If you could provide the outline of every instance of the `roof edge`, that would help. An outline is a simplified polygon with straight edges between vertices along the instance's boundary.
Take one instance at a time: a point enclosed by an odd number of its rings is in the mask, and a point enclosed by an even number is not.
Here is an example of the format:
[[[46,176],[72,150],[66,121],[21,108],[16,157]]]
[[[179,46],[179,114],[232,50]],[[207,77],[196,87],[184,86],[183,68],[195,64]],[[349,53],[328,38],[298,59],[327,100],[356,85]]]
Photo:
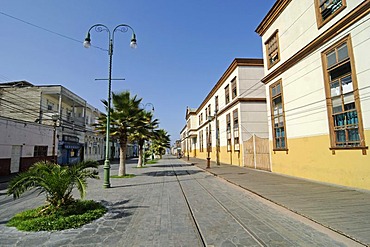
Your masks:
[[[277,0],[273,6],[266,15],[262,21],[258,26],[255,31],[257,33],[261,36],[262,36],[273,23],[279,16],[281,13],[288,5],[291,1],[292,0]]]
[[[251,66],[262,67],[264,66],[263,59],[261,58],[235,58],[229,66],[215,85],[205,98],[197,109],[197,114],[204,107],[205,103],[209,101],[209,100],[216,92],[226,80],[238,66]]]

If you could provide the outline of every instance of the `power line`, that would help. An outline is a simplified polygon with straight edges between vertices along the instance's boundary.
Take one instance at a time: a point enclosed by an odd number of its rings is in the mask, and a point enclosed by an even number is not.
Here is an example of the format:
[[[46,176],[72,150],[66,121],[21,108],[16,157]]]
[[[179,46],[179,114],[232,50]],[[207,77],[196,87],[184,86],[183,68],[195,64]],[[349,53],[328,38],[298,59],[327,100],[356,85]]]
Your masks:
[[[63,34],[57,32],[40,26],[24,20],[19,18],[5,13],[1,11],[0,10],[0,14],[18,21],[31,26],[42,30],[53,34],[61,37],[78,43],[83,44],[83,41],[73,38]],[[91,47],[102,50],[103,51],[109,51],[106,49],[104,49],[98,46],[91,45]]]

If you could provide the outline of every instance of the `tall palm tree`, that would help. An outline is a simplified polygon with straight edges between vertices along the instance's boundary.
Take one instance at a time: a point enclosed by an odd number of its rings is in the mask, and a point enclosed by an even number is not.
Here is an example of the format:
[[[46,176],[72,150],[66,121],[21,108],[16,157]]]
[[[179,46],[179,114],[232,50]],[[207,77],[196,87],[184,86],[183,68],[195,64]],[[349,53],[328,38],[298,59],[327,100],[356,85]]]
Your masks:
[[[95,161],[85,161],[69,166],[60,166],[60,165],[48,162],[40,161],[31,166],[27,171],[21,173],[10,181],[7,192],[10,196],[12,193],[14,198],[19,198],[24,192],[33,188],[37,188],[46,193],[46,201],[56,209],[62,206],[67,205],[74,201],[72,194],[73,188],[77,188],[80,193],[81,198],[85,198],[87,183],[87,178],[99,179],[97,169],[99,164]]]
[[[143,110],[139,106],[142,99],[138,99],[136,95],[132,98],[129,91],[124,91],[119,93],[112,93],[112,97],[113,105],[111,108],[110,136],[114,139],[118,140],[120,144],[120,160],[119,167],[118,176],[122,176],[126,175],[126,168],[125,166],[126,158],[128,137],[135,129],[137,125],[140,125],[140,120],[139,115]],[[98,123],[96,124],[97,130],[104,134],[106,130],[106,115],[102,115],[98,120]],[[107,101],[103,100],[102,101],[107,110]]]
[[[130,140],[135,141],[137,142],[139,151],[139,156],[138,163],[137,167],[142,167],[143,163],[143,149],[145,142],[149,140],[154,137],[155,132],[154,131],[158,126],[158,119],[153,119],[153,114],[150,112],[144,110],[139,114],[138,115],[138,123],[135,127],[134,131],[132,132],[130,136]]]
[[[159,154],[161,159],[162,157],[162,156],[165,152],[166,148],[170,148],[170,135],[163,129],[159,129],[155,131],[156,135],[154,140],[153,141],[153,149],[154,151],[158,156]]]

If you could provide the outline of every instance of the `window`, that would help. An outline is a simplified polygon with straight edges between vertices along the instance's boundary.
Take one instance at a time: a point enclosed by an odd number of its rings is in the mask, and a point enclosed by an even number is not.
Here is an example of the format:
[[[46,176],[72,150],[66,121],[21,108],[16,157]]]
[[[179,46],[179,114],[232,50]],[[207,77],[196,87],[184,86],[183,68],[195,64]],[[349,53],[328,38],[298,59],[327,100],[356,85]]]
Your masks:
[[[219,109],[218,100],[218,96],[216,96],[215,99],[215,110],[217,113]]]
[[[47,101],[47,110],[52,111],[54,107],[54,103],[48,100]]]
[[[346,1],[344,0],[315,0],[316,13],[318,26],[319,28],[322,26],[331,19],[342,10],[346,7]]]
[[[237,90],[236,77],[231,81],[232,94],[232,98],[233,100],[236,96],[237,98]]]
[[[199,116],[199,124],[200,126],[203,122],[203,114],[202,112]]]
[[[227,127],[226,125],[227,139],[227,151],[230,152],[231,152],[231,121],[230,114],[227,114],[226,117],[226,123]]]
[[[47,152],[48,146],[35,146],[34,149],[34,157],[45,157],[47,156]]]
[[[228,104],[230,101],[229,89],[229,85],[228,84],[225,88],[225,104]]]
[[[237,109],[233,111],[233,128],[234,144],[234,150],[236,151],[240,151],[239,142],[239,132],[238,115],[238,109]]]
[[[231,131],[231,127],[230,114],[227,114],[226,117],[227,129],[226,127],[227,132]]]
[[[327,97],[328,114],[329,120],[331,139],[331,144],[332,148],[340,148],[363,147],[365,146],[364,139],[364,134],[362,128],[362,121],[359,96],[356,75],[354,72],[352,48],[349,36],[346,37],[346,38],[327,50],[323,52],[323,67],[325,75],[325,85]]]
[[[283,100],[282,85],[281,80],[276,83],[270,86],[271,113],[272,126],[273,132],[273,140],[274,150],[287,150],[286,136],[285,125],[285,120],[283,104]]]
[[[280,61],[279,46],[278,34],[278,30],[266,41],[265,45],[266,49],[266,53],[268,69],[269,69],[273,66],[278,62]]]
[[[234,129],[238,129],[238,125],[239,127],[238,122],[238,111],[237,109],[233,111],[233,127]]]
[[[208,108],[208,116],[212,116],[211,111],[211,105],[209,103]]]
[[[205,108],[205,118],[206,122],[208,118],[208,110],[209,109]]]
[[[240,152],[238,151],[240,151],[239,138],[240,137],[235,137],[234,135],[234,151]]]

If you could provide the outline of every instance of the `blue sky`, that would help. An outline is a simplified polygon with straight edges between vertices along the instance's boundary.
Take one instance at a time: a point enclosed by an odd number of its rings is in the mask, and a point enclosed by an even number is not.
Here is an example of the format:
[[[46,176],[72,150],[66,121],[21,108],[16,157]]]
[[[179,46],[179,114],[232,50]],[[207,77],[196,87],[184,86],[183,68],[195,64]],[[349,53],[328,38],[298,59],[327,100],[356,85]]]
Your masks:
[[[88,101],[92,105],[103,110],[100,100],[107,98],[107,81],[95,81],[96,78],[108,78],[108,55],[106,51],[94,48],[86,49],[82,46],[87,30],[96,23],[103,23],[112,30],[117,25],[123,23],[133,27],[137,36],[138,48],[134,50],[129,47],[131,34],[119,32],[115,34],[112,78],[125,78],[125,81],[113,81],[112,90],[116,92],[127,90],[143,99],[143,104],[152,103],[155,108],[155,117],[160,120],[160,128],[166,129],[171,136],[172,142],[179,138],[179,133],[185,124],[186,106],[197,108],[230,64],[234,58],[262,58],[261,39],[254,31],[276,0],[249,1],[245,0],[234,0],[230,1],[220,0],[158,0],[154,1],[144,0],[127,1],[123,0],[78,0],[53,1],[49,0],[2,0],[0,10],[1,37],[0,42],[0,82],[20,80],[26,80],[36,85],[62,85]],[[92,45],[108,49],[108,34],[91,31]],[[37,28],[24,22],[41,27]]]

